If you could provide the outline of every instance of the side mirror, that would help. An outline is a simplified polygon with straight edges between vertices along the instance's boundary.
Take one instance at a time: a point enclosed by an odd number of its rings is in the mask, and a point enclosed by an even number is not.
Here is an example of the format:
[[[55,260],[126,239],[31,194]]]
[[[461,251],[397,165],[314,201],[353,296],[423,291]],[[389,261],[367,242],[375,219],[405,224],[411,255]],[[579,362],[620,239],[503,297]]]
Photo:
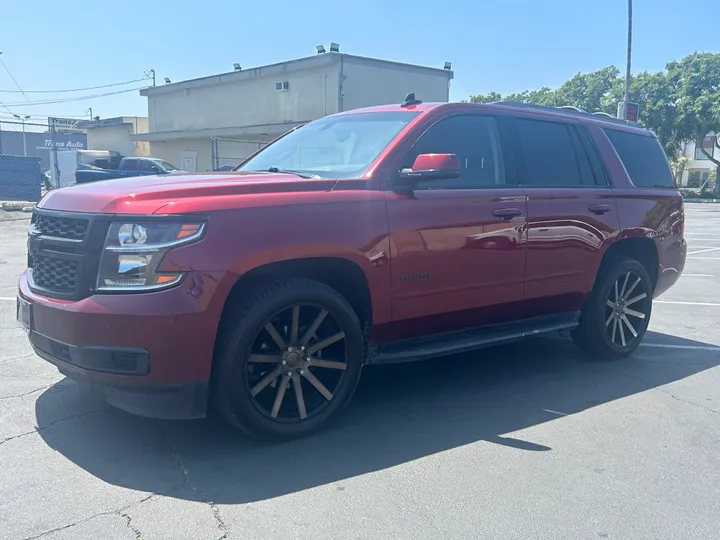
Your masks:
[[[410,169],[402,169],[399,174],[399,178],[410,180],[422,180],[445,179],[455,178],[459,177],[461,172],[459,160],[457,154],[419,154]]]

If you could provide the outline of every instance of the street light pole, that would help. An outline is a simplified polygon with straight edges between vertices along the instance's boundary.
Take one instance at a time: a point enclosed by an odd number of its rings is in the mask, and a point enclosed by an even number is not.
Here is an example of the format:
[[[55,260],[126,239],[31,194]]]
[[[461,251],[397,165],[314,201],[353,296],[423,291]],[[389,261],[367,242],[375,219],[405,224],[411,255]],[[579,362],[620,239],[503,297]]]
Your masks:
[[[16,114],[13,114],[17,119],[21,121],[22,126],[23,142],[23,152],[25,157],[27,157],[26,136],[25,126],[25,122],[30,118],[30,115],[25,115],[27,116],[22,117]]]
[[[627,115],[627,108],[629,101],[629,95],[631,76],[631,62],[632,40],[632,0],[628,0],[628,32],[627,51],[626,72],[624,94],[624,102],[622,108],[622,119],[626,119]]]

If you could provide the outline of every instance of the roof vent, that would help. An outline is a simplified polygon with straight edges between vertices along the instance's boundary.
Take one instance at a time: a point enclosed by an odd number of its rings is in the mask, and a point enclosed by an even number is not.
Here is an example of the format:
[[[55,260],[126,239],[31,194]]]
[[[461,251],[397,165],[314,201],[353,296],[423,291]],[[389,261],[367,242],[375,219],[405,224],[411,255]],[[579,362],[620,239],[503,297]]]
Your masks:
[[[400,106],[404,108],[407,107],[414,105],[417,105],[422,103],[422,101],[415,98],[415,93],[411,93],[407,94],[404,101]]]

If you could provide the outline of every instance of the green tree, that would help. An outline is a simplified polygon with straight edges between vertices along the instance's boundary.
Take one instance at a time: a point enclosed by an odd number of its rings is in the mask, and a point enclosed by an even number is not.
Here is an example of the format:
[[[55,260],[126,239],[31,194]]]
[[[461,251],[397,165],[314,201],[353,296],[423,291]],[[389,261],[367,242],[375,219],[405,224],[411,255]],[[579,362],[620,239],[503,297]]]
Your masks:
[[[715,156],[711,155],[704,147],[700,146],[701,151],[716,165],[716,176],[720,176],[720,143],[718,139],[720,135],[720,54],[696,52],[677,62],[667,63],[667,75],[675,94],[676,120],[674,129],[676,140],[692,140],[700,142],[709,134],[715,134]],[[715,191],[720,187],[720,182],[716,182]]]

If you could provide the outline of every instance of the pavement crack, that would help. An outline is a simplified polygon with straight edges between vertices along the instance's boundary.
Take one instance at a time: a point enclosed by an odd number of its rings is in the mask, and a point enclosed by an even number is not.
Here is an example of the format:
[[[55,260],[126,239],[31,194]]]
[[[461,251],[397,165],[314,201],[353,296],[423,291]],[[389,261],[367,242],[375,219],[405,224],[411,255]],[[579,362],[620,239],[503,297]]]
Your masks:
[[[37,433],[40,433],[44,430],[56,424],[77,418],[80,418],[94,413],[103,410],[103,406],[95,409],[67,417],[61,418],[41,427],[35,426],[34,430],[12,436],[4,439],[0,441],[0,446],[6,442],[29,435]]]
[[[29,354],[21,356],[8,358],[1,361],[0,365],[13,361],[21,360],[30,358],[36,356],[35,353],[29,353]]]
[[[30,395],[37,392],[47,389],[53,386],[54,386],[55,383],[47,385],[34,389],[30,391],[19,394],[15,394],[7,396],[0,397],[0,400],[4,400],[9,399],[18,398]]]
[[[216,540],[224,540],[228,538],[228,527],[221,515],[219,507],[215,504],[203,490],[192,483],[189,477],[189,472],[181,456],[173,444],[172,444],[162,428],[162,426],[158,421],[158,428],[161,435],[170,448],[171,455],[175,463],[181,472],[183,479],[183,483],[181,487],[189,489],[197,494],[202,501],[209,506],[217,525],[219,532],[222,533]]]
[[[36,433],[37,433],[37,430],[33,430],[27,432],[15,435],[10,437],[4,438],[4,439],[0,441],[0,445],[4,444],[6,442],[19,438]]]
[[[126,513],[122,513],[118,512],[118,513],[122,518],[126,519],[126,526],[135,534],[136,540],[143,540],[143,533],[138,529],[132,525],[132,517]]]
[[[692,405],[700,408],[708,412],[716,414],[720,414],[720,411],[707,406],[701,403],[680,397],[669,391],[665,390],[660,387],[649,382],[642,378],[625,373],[625,376],[643,383],[647,386],[647,390],[655,390],[679,402]]]

